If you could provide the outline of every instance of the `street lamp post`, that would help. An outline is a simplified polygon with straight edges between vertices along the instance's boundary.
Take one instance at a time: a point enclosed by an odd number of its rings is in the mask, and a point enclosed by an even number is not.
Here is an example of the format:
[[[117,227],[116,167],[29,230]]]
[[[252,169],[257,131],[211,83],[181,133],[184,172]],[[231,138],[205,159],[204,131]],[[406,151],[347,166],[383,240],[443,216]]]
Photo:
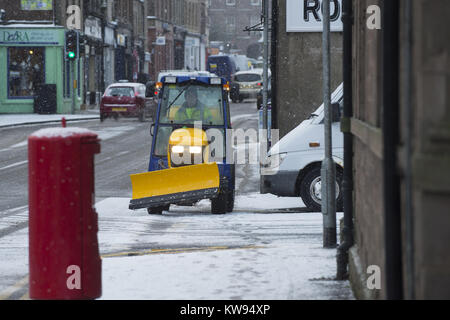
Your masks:
[[[322,194],[321,201],[321,205],[323,217],[323,246],[326,248],[335,248],[337,243],[336,226],[336,219],[335,174],[336,167],[332,157],[332,134],[331,123],[332,119],[330,83],[330,1],[322,0],[323,8],[323,31],[322,35],[323,45],[323,90],[324,112],[324,125],[325,157],[322,163],[321,172],[321,190]]]

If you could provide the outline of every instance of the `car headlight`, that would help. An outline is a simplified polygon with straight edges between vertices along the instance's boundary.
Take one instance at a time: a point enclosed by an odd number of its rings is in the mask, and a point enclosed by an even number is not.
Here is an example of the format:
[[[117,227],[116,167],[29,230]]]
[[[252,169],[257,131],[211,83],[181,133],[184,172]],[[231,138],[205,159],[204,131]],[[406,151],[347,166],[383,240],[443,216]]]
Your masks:
[[[202,153],[202,147],[200,146],[190,146],[189,148],[189,152],[192,154],[198,154]]]
[[[184,151],[184,146],[183,146],[175,145],[177,146],[173,146],[172,149],[172,153],[183,153]]]

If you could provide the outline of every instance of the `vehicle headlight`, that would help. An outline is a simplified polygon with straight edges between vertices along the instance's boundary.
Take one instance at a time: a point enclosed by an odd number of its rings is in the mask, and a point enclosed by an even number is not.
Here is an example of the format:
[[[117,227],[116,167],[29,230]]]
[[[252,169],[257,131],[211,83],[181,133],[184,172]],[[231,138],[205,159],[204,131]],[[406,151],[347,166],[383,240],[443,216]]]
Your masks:
[[[189,152],[192,154],[198,154],[202,153],[202,147],[200,146],[190,146],[189,148]]]
[[[271,169],[279,167],[287,156],[287,153],[280,153],[282,154],[278,154],[272,155],[267,157],[264,164],[263,165],[264,168]]]
[[[184,146],[176,145],[177,146],[173,146],[172,149],[172,153],[183,153],[184,151]]]

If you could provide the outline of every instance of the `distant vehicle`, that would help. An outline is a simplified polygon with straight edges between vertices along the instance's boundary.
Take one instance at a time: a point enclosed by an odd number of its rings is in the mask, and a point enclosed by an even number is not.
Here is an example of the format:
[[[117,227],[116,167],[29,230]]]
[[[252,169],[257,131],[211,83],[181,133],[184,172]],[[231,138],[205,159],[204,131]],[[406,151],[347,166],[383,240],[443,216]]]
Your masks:
[[[263,67],[263,62],[262,60],[258,60],[253,58],[249,58],[250,64],[251,62],[251,67],[252,69],[256,69],[260,68],[261,70]]]
[[[324,108],[323,103],[308,119],[304,121],[285,136],[269,150],[268,161],[261,173],[261,193],[270,193],[280,196],[293,197],[300,196],[307,207],[311,210],[317,212],[321,212],[321,163],[324,157]],[[338,211],[342,211],[343,207],[342,183],[343,167],[343,135],[340,129],[340,117],[343,104],[343,89],[342,84],[332,94],[333,121],[332,128],[333,158],[336,164],[336,207]]]
[[[242,71],[246,71],[251,69],[251,63],[248,57],[244,55],[234,54],[232,56],[236,64],[236,70],[237,72]]]
[[[237,68],[235,60],[229,55],[213,55],[208,57],[207,66],[207,70],[212,73],[216,74],[217,76],[225,78],[229,82],[231,82],[232,75],[237,72]]]
[[[153,91],[147,90],[146,85],[140,83],[136,83],[121,81],[121,82],[112,84],[107,87],[104,94],[101,99],[100,108],[100,121],[104,121],[107,117],[113,117],[116,121],[119,116],[132,117],[138,117],[141,122],[145,121],[146,116],[151,113],[151,109],[156,107],[156,103]]]
[[[230,97],[234,103],[238,101],[241,102],[245,99],[256,99],[258,93],[261,89],[263,85],[263,69],[251,69],[253,70],[241,71],[237,72],[233,75],[232,82],[236,86],[232,86],[232,90],[230,92]],[[239,90],[235,91],[238,86]]]

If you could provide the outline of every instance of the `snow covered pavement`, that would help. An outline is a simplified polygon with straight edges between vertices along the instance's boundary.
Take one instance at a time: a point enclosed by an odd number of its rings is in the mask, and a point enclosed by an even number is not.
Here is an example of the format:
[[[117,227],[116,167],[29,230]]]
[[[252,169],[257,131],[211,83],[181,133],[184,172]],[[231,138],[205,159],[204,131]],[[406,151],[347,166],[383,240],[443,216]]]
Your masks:
[[[288,208],[301,209],[303,205],[298,198],[280,198],[270,195],[254,194],[238,197],[235,212],[224,215],[210,215],[209,210],[209,201],[203,201],[195,207],[173,207],[161,216],[147,214],[145,210],[135,212],[127,210],[129,198],[110,198],[97,203],[96,207],[99,217],[99,238],[102,257],[102,299],[199,300],[268,300],[327,299],[354,299],[347,281],[342,282],[332,280],[336,273],[336,250],[322,249],[322,217],[321,213],[291,212]],[[118,226],[127,226],[125,230],[118,230]]]

